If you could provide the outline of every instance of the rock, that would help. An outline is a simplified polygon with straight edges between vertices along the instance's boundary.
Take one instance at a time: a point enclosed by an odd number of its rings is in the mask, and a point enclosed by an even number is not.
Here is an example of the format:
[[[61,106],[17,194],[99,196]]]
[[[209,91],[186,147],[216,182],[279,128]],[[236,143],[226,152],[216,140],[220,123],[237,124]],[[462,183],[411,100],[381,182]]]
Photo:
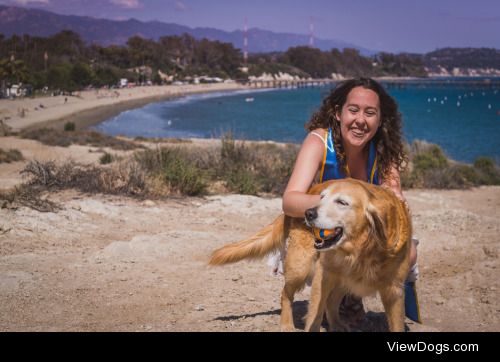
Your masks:
[[[197,305],[195,308],[196,311],[204,311],[204,306],[202,305]]]
[[[483,252],[484,252],[486,256],[493,258],[498,258],[498,251],[492,248],[489,248],[485,246],[483,246]]]

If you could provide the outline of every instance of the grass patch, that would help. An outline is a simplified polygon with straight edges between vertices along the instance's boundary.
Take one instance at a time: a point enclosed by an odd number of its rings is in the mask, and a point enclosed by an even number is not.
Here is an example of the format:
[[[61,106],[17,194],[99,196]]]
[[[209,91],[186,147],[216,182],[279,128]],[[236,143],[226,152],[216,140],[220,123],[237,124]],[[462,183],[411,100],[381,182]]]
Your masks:
[[[487,157],[481,157],[476,160],[473,165],[469,165],[450,161],[438,145],[416,140],[411,146],[410,161],[410,165],[409,170],[401,175],[401,179],[403,188],[465,189],[475,186],[486,185],[500,185],[500,170],[493,160]]]
[[[192,143],[192,140],[187,139],[173,138],[152,138],[140,136],[138,136],[134,138],[134,140],[140,142],[161,143],[181,144]]]
[[[6,151],[2,149],[0,149],[0,164],[3,163],[9,163],[24,160],[24,158],[22,154],[19,150],[15,149],[10,149]]]
[[[121,159],[114,159],[108,152],[101,157],[101,165],[83,165],[72,161],[61,164],[31,161],[22,172],[28,181],[11,192],[0,194],[0,199],[7,200],[17,199],[20,203],[42,211],[56,210],[57,206],[39,196],[45,191],[58,190],[73,188],[87,193],[98,193],[131,196],[145,198],[155,198],[173,195],[200,196],[211,192],[224,193],[228,192],[257,195],[262,194],[282,195],[291,174],[298,151],[299,146],[268,143],[259,143],[235,140],[230,133],[223,136],[218,147],[203,147],[175,145],[159,145],[154,149],[145,149],[135,152],[133,156]],[[460,164],[449,160],[438,146],[417,141],[407,148],[410,152],[408,170],[401,175],[403,188],[437,188],[446,189],[467,188],[480,185],[500,185],[500,170],[492,159],[483,157],[477,159],[473,165]]]
[[[29,130],[21,132],[20,135],[23,138],[36,140],[46,145],[55,146],[67,147],[73,144],[84,145],[88,145],[96,147],[107,147],[118,150],[130,150],[144,147],[142,147],[132,142],[105,135],[95,131],[86,131],[82,130],[69,132],[46,128],[35,130]]]

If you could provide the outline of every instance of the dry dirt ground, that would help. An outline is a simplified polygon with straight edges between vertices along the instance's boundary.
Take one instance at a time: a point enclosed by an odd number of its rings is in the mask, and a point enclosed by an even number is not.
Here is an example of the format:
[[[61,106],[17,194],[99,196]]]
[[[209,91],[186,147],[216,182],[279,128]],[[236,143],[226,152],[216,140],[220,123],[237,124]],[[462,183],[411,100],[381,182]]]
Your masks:
[[[204,198],[172,198],[156,201],[64,191],[45,195],[51,200],[61,205],[62,209],[55,213],[42,213],[25,207],[0,209],[0,331],[279,331],[280,296],[284,278],[272,276],[265,260],[212,268],[206,265],[211,252],[222,245],[248,237],[273,220],[281,212],[281,199],[236,195],[211,196]],[[413,331],[500,331],[499,275],[500,267],[500,186],[460,191],[414,190],[404,192],[413,211],[414,232],[420,240],[419,259],[421,276],[418,285],[424,327],[408,322],[408,328]],[[83,163],[96,163],[103,151],[89,146],[50,147],[31,140],[23,140],[16,137],[0,137],[0,146],[4,149],[16,148],[22,151],[26,161],[0,165],[0,189],[9,188],[23,181],[19,173],[31,159],[63,161],[73,159]],[[378,297],[365,299],[365,306],[369,313],[358,329],[370,331],[384,330],[382,307]],[[294,306],[296,327],[301,331],[310,289],[296,295]],[[211,146],[214,141],[196,140],[196,144]],[[127,153],[104,149],[122,156]]]
[[[48,195],[49,199],[62,205],[63,209],[55,213],[42,213],[24,207],[0,209],[0,331],[279,331],[279,300],[283,278],[271,276],[266,262],[245,262],[223,267],[207,267],[206,263],[211,252],[224,244],[247,237],[274,219],[280,213],[281,199],[236,195],[228,195],[155,201],[97,195],[84,195],[71,190]],[[411,190],[405,193],[413,212],[414,228],[420,241],[419,258],[421,276],[418,285],[424,326],[407,323],[411,331],[500,331],[499,277],[500,187],[482,187],[466,191]],[[363,330],[384,330],[382,308],[377,296],[365,300],[365,306],[370,312],[359,328]],[[310,289],[306,289],[296,296],[294,308],[298,330],[302,329]]]

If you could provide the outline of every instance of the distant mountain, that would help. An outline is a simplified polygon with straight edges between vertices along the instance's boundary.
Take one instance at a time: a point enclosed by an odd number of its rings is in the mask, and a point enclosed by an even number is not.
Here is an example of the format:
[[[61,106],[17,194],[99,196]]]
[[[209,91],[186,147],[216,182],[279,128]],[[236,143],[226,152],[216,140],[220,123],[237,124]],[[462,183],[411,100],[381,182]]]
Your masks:
[[[243,32],[239,30],[230,32],[220,30],[212,28],[193,28],[172,23],[165,23],[156,21],[142,22],[135,19],[131,19],[124,21],[118,21],[79,16],[61,15],[43,10],[27,8],[0,6],[0,34],[7,36],[28,34],[34,36],[50,36],[66,29],[71,30],[79,34],[85,41],[97,43],[105,46],[111,44],[124,45],[130,36],[138,35],[142,37],[157,40],[160,36],[177,35],[187,33],[198,39],[206,38],[212,40],[231,43],[237,48],[243,48]],[[309,36],[305,35],[286,33],[277,33],[256,28],[248,30],[249,52],[253,53],[262,52],[284,51],[293,46],[305,45],[309,44]],[[323,50],[350,48],[358,49],[364,55],[371,55],[377,52],[338,40],[315,39],[315,46]]]

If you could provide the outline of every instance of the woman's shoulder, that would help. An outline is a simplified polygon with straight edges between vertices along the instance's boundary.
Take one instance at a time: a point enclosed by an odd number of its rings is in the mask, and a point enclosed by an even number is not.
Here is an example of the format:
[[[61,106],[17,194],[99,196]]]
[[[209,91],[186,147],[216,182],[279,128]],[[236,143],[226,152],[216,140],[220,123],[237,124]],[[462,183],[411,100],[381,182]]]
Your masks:
[[[326,142],[325,135],[327,134],[327,130],[321,128],[317,128],[310,131],[306,137],[302,145],[302,150],[306,150],[322,155],[325,147]]]
[[[322,139],[324,140],[326,133],[327,135],[328,129],[322,128],[315,128],[309,132],[309,135],[313,135],[314,138],[314,135],[318,136]]]

